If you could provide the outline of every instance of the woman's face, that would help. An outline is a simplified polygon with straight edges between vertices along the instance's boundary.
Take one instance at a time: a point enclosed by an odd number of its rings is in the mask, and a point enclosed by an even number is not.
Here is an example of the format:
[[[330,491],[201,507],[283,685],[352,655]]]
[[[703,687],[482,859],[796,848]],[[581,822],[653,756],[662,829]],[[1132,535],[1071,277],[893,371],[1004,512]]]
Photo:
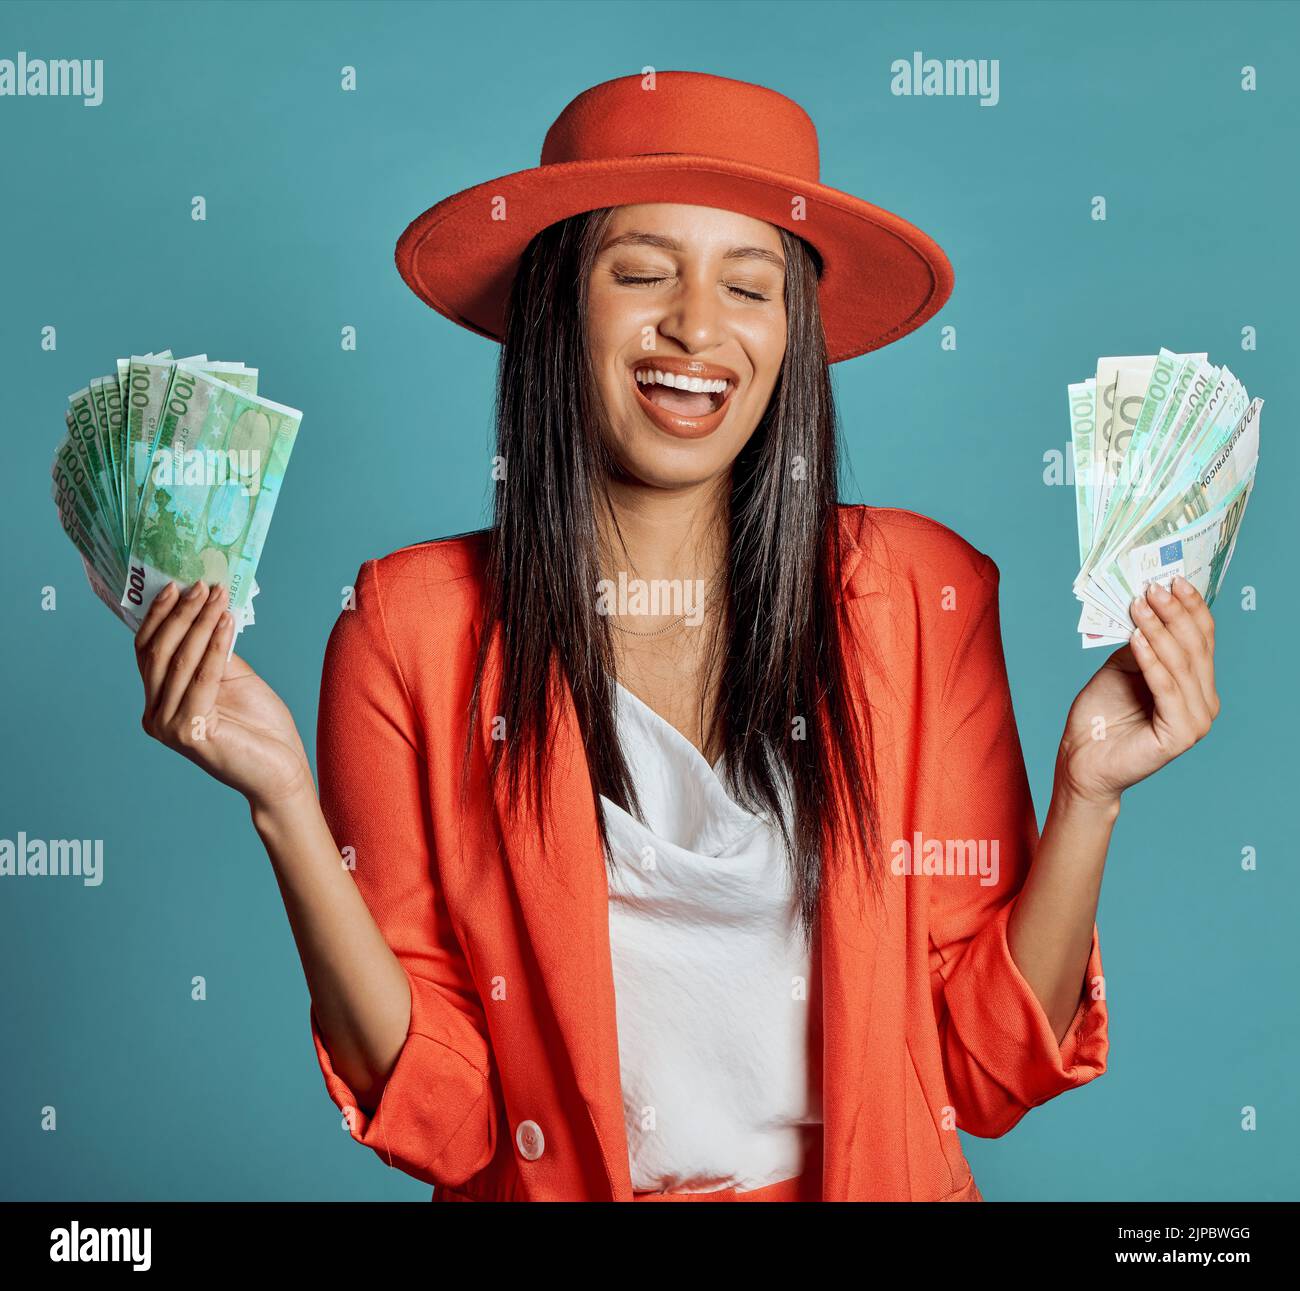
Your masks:
[[[727,471],[763,416],[778,377],[786,346],[784,251],[776,227],[758,219],[710,207],[657,203],[617,207],[592,270],[589,288],[589,339],[611,445],[622,469],[634,480],[656,488],[681,488],[710,481]],[[686,391],[646,375],[659,370],[676,382],[693,380],[726,381],[726,390]]]

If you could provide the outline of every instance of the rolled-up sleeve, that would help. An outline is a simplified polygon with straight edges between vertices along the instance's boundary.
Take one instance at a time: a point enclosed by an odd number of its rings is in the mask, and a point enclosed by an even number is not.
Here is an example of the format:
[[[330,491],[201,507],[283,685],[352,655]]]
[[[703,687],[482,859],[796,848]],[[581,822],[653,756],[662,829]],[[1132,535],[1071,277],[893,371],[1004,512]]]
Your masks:
[[[1013,709],[1000,629],[997,565],[982,555],[981,574],[966,593],[971,602],[943,690],[944,746],[938,771],[940,819],[931,829],[938,837],[984,847],[991,858],[996,842],[997,870],[989,865],[988,882],[962,875],[934,874],[930,881],[930,955],[931,985],[947,1082],[959,1129],[993,1138],[1010,1130],[1028,1110],[1105,1072],[1109,1025],[1096,923],[1076,1014],[1059,1044],[1043,1006],[1013,960],[1007,941],[1007,924],[1038,846],[1038,827]]]
[[[383,936],[406,972],[412,997],[409,1032],[372,1115],[363,1111],[348,1084],[335,1070],[312,1008],[309,1018],[316,1053],[329,1095],[342,1112],[352,1138],[376,1152],[390,1165],[432,1184],[459,1185],[483,1168],[493,1155],[497,1130],[487,1031],[481,1002],[450,922],[437,882],[421,743],[414,709],[386,631],[377,562],[368,561],[357,575],[354,607],[343,611],[330,636],[323,669],[317,742],[321,805],[338,847],[354,863],[353,877]]]

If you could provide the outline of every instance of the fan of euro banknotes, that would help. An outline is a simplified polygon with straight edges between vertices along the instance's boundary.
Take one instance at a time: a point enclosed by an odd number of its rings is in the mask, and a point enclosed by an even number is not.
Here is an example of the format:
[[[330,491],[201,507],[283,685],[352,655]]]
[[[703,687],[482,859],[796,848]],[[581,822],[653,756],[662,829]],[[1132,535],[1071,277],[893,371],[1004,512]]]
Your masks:
[[[93,591],[134,632],[156,595],[173,580],[185,588],[199,580],[225,587],[237,634],[252,623],[256,570],[302,414],[258,395],[258,371],[239,362],[210,362],[204,354],[176,360],[168,351],[117,360],[115,373],[96,378],[68,398],[67,433],[52,464],[53,495],[64,530],[77,548]]]
[[[1168,586],[1177,574],[1189,580],[1210,605],[1222,586],[1253,485],[1258,458],[1261,399],[1251,400],[1242,384],[1227,368],[1208,364],[1206,354],[1179,354],[1161,348],[1159,355],[1099,358],[1095,376],[1068,386],[1081,569],[1074,583],[1075,595],[1083,604],[1078,626],[1083,648],[1125,644],[1135,626],[1128,605],[1153,582]]]

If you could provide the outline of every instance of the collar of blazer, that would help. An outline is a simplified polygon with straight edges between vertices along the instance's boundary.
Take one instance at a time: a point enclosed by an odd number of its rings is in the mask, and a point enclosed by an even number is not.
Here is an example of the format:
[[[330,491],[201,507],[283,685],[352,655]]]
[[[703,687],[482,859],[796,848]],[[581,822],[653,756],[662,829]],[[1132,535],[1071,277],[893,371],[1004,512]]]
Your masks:
[[[612,1200],[631,1200],[632,1194],[617,1041],[615,994],[608,926],[608,890],[585,751],[569,689],[564,686],[557,714],[545,822],[511,801],[499,782],[493,790],[505,861],[548,1000],[600,1146]],[[873,931],[879,912],[861,898],[860,885],[836,881],[838,870],[855,871],[862,861],[839,850],[824,876],[821,927],[812,963],[821,980],[823,1056],[824,1187],[839,1196],[846,1187],[869,1185],[863,1174],[889,1154],[848,1152],[859,1116],[864,1075],[877,1056],[867,1050],[878,937]],[[846,599],[868,594],[854,579],[864,556],[858,540],[867,515],[864,508],[841,508],[844,543],[841,586]],[[485,694],[496,694],[500,675],[499,636],[486,660]],[[485,711],[479,728],[485,755],[491,750],[491,714]]]

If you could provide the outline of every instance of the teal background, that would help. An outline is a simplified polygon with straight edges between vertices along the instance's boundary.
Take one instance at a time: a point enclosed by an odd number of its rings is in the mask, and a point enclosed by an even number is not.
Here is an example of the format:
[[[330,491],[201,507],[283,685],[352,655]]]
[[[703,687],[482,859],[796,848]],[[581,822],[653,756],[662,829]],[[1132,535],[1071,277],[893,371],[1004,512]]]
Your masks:
[[[323,1088],[308,1034],[308,997],[272,873],[239,799],[143,735],[130,637],[92,597],[47,495],[67,395],[124,353],[168,347],[260,366],[265,393],[306,413],[259,576],[258,624],[241,649],[291,706],[311,747],[324,640],[361,561],[413,541],[479,526],[484,517],[495,346],[427,310],[397,277],[392,246],[407,222],[445,194],[536,163],[546,126],[582,88],[644,67],[703,70],[770,85],[805,105],[820,129],[823,180],[910,217],[949,251],[957,289],[940,318],[897,344],[833,369],[852,471],[845,496],[940,518],[1001,567],[1003,630],[1022,742],[1042,818],[1058,739],[1070,701],[1106,655],[1078,649],[1074,507],[1069,488],[1045,486],[1043,455],[1068,443],[1065,384],[1089,375],[1098,355],[1205,349],[1266,400],[1262,475],[1217,612],[1222,715],[1206,741],[1124,798],[1098,914],[1112,1018],[1110,1069],[1104,1077],[1033,1112],[1003,1141],[965,1140],[979,1185],[988,1199],[1295,1199],[1296,1176],[1295,565],[1296,408],[1297,8],[1281,4],[785,4],[7,4],[0,8],[0,56],[104,58],[105,102],[0,98],[0,346],[6,464],[0,573],[5,730],[0,747],[0,836],[104,838],[106,881],[96,889],[72,880],[0,880],[0,1196],[42,1199],[423,1198],[430,1191],[351,1142]],[[1001,103],[890,95],[890,63],[919,49],[928,57],[999,58]],[[190,1002],[192,975],[207,977],[208,1001]],[[939,350],[941,325],[957,327],[958,350]],[[340,92],[342,65],[357,67],[358,90]],[[1240,90],[1242,65],[1258,68],[1258,91]],[[207,222],[190,220],[192,195],[207,197]],[[357,352],[340,350],[342,326],[358,328]],[[58,1132],[40,1131],[44,1105],[57,1107]],[[1089,218],[1094,194],[1108,198],[1106,223]],[[58,327],[57,352],[39,348],[44,325]],[[1258,328],[1258,352],[1239,349],[1245,325]],[[57,612],[41,611],[43,586],[58,588]],[[1241,871],[1244,846],[1257,848],[1258,872]],[[1257,1108],[1257,1131],[1239,1128],[1244,1106]],[[1258,609],[1239,608],[1245,585],[1257,588]]]

